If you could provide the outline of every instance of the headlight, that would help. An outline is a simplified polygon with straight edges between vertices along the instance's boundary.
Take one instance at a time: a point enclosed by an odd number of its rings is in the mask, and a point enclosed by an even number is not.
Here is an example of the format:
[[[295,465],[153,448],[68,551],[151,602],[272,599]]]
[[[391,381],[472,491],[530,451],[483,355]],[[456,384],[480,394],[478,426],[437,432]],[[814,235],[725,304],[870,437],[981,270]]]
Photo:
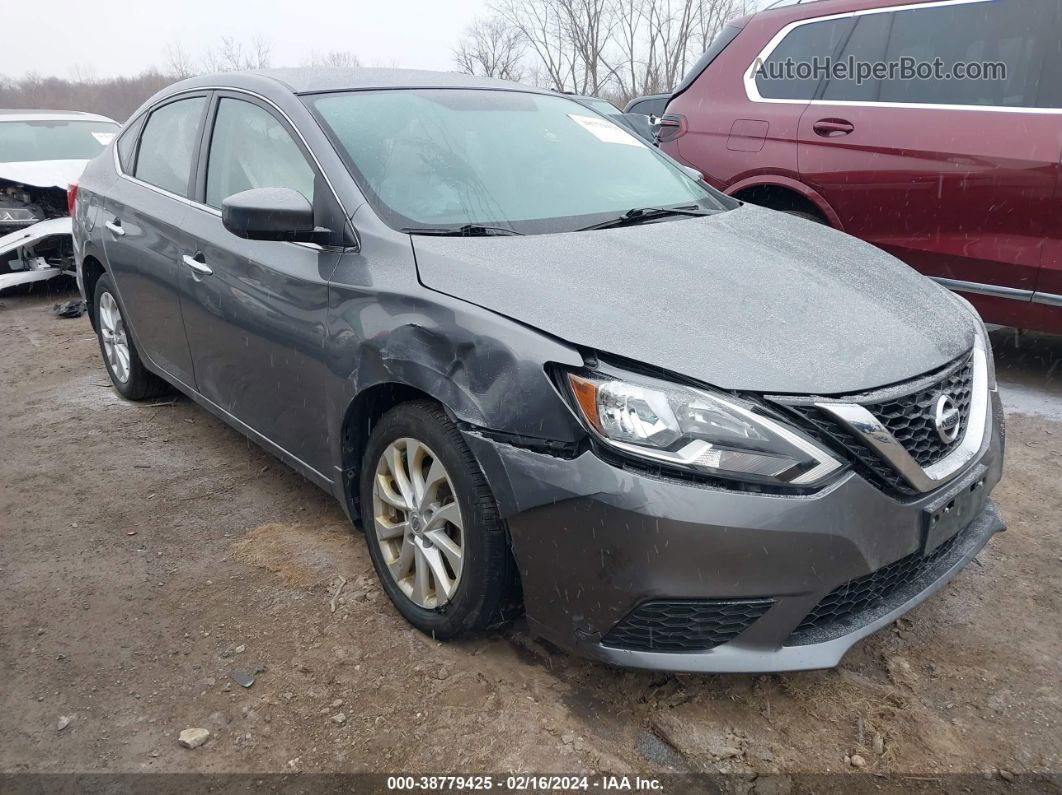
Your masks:
[[[575,402],[589,427],[603,443],[629,454],[697,472],[747,481],[795,485],[813,485],[842,467],[840,463],[811,440],[769,418],[753,411],[753,405],[735,397],[638,376],[620,378],[600,373],[566,373]]]
[[[31,210],[24,208],[0,207],[0,227],[5,227],[24,226],[38,222],[36,214]]]

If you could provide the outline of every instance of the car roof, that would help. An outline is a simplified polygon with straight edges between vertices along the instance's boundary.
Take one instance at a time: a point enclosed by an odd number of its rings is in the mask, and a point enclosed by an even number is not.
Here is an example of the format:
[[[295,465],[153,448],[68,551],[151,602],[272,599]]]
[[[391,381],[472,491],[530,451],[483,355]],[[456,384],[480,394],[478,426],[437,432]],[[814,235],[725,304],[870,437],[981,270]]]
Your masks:
[[[9,121],[92,121],[118,124],[114,120],[101,115],[77,111],[30,109],[0,109],[0,122]]]
[[[411,88],[463,88],[513,90],[540,93],[550,93],[542,89],[501,79],[478,77],[460,73],[406,69],[374,68],[307,68],[276,68],[205,75],[182,81],[164,90],[164,94],[201,87],[230,87],[252,89],[262,86],[263,80],[279,85],[295,94],[327,93],[348,90]]]

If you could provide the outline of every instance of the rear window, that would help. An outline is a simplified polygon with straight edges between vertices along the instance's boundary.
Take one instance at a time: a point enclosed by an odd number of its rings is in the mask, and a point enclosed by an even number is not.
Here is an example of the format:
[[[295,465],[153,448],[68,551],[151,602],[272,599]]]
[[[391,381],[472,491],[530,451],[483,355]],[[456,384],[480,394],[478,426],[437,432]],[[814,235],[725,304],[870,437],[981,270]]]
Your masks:
[[[23,121],[0,121],[0,162],[42,161],[47,160],[83,160],[95,158],[115,136],[119,128],[115,123],[99,121],[61,120],[27,120]]]

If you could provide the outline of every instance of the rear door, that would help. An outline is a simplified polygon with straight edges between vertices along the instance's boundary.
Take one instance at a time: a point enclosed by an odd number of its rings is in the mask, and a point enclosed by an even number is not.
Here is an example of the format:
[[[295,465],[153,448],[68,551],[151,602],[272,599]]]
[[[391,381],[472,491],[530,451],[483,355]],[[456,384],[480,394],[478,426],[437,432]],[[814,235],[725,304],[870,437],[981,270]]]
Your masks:
[[[923,272],[980,295],[1004,296],[989,314],[998,322],[1008,322],[1009,302],[1027,300],[1036,283],[1047,232],[1055,222],[1050,213],[1058,154],[1058,116],[1037,109],[1037,91],[1049,38],[1056,35],[1056,0],[1032,3],[1015,0],[972,1],[860,14],[840,57],[866,63],[931,65],[936,58],[946,73],[954,73],[954,64],[1002,64],[1005,70],[989,79],[908,78],[900,73],[863,81],[851,78],[826,80],[800,121],[799,169],[803,181],[820,192],[837,212],[845,231],[877,244]]]
[[[281,187],[297,190],[314,204],[320,225],[335,227],[331,193],[293,129],[269,106],[246,94],[218,92],[204,138],[196,195],[197,204],[184,218],[189,241],[182,254],[185,325],[200,393],[234,417],[323,475],[331,473],[324,400],[325,364],[325,320],[328,298],[328,280],[338,261],[339,253],[315,245],[239,239],[223,227],[220,210],[225,197],[252,188]]]
[[[102,212],[104,246],[108,263],[141,354],[169,377],[190,386],[195,386],[191,356],[185,334],[178,288],[180,255],[190,241],[183,228],[188,211],[194,164],[207,104],[206,93],[181,97],[152,109],[142,127],[130,128],[120,141],[122,177],[115,181],[104,202]]]
[[[1056,185],[1053,200],[1048,210],[1049,226],[1044,244],[1044,255],[1037,285],[1036,302],[1046,308],[1040,327],[1062,333],[1062,38],[1054,35],[1047,56],[1040,92],[1040,107],[1056,110],[1055,121],[1055,143],[1058,156],[1055,169]],[[1062,8],[1059,8],[1059,21],[1055,29],[1062,28]]]

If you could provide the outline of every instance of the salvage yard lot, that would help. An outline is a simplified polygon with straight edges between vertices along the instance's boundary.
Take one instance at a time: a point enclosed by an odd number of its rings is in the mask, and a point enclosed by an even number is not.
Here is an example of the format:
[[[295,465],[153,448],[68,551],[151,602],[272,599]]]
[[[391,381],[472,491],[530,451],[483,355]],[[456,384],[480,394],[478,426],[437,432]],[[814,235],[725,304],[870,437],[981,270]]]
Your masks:
[[[603,772],[657,774],[675,770],[776,773],[857,770],[927,774],[988,771],[1001,785],[1012,772],[1062,770],[1062,411],[1062,340],[1013,347],[1011,331],[994,335],[1006,361],[1001,378],[1022,378],[1009,419],[1006,476],[995,494],[1010,529],[994,539],[964,574],[898,624],[855,646],[837,670],[773,676],[678,676],[611,669],[565,655],[534,640],[521,624],[469,641],[443,645],[420,635],[403,621],[378,588],[361,536],[353,533],[335,501],[182,396],[139,405],[121,400],[111,388],[87,321],[54,318],[51,305],[74,295],[73,292],[0,296],[0,483],[0,771],[150,771]],[[210,729],[209,742],[194,751],[179,747],[177,735],[190,726]],[[230,679],[234,670],[257,677],[248,689]]]

